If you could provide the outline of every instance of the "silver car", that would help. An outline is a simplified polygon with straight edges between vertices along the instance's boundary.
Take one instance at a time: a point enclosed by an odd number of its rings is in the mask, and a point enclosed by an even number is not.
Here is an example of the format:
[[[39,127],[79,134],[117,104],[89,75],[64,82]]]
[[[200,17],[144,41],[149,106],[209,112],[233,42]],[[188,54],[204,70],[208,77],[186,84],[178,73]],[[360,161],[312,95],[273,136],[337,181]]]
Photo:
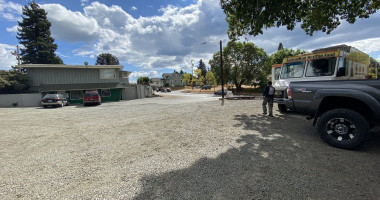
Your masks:
[[[41,105],[45,108],[49,107],[47,106],[63,107],[64,105],[68,106],[69,104],[68,100],[61,94],[46,94],[41,101]]]

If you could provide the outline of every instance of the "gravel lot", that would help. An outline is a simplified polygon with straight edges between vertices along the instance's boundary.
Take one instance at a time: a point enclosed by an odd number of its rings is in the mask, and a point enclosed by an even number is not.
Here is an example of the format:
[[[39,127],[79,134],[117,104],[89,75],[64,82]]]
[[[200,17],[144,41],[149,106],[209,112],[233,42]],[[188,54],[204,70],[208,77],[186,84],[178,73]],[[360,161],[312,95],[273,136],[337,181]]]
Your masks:
[[[274,111],[275,117],[271,118],[261,115],[261,100],[227,100],[223,102],[210,95],[180,94],[174,92],[161,97],[109,103],[91,107],[73,106],[61,108],[0,108],[0,199],[194,199],[380,199],[380,134],[376,131],[370,141],[362,149],[355,151],[342,150],[328,146],[318,136],[312,126],[312,122],[299,115],[291,114],[284,115]]]

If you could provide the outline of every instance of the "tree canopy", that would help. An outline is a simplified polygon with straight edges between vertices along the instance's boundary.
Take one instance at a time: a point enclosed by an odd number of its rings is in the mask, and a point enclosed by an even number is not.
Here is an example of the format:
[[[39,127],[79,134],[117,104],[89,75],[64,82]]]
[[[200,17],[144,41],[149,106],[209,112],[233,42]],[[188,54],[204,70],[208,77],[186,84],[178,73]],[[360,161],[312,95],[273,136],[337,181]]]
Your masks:
[[[26,92],[30,87],[30,80],[28,76],[19,72],[13,70],[11,71],[6,71],[0,70],[0,94],[10,94]]]
[[[109,53],[103,53],[99,55],[98,54],[97,59],[95,65],[119,65],[119,61],[117,57]]]
[[[149,77],[139,77],[137,80],[137,82],[138,84],[149,85],[150,81]]]
[[[286,26],[288,30],[293,30],[297,23],[301,23],[301,28],[305,30],[306,34],[311,35],[316,31],[326,32],[328,34],[340,25],[341,21],[345,20],[350,23],[355,23],[356,19],[361,18],[367,18],[374,13],[380,8],[380,1],[368,0],[336,0],[332,1],[310,0],[281,0],[283,1],[273,0],[221,0],[221,6],[224,11],[229,27],[228,34],[230,38],[236,38],[245,34],[256,36],[263,33],[263,28]]]
[[[282,50],[284,48],[282,43],[280,42],[278,46],[278,50]]]
[[[18,29],[17,38],[23,46],[21,49],[21,59],[23,64],[63,64],[63,61],[55,53],[58,46],[54,44],[54,40],[51,36],[50,28],[51,24],[47,19],[47,14],[44,9],[40,8],[38,4],[33,1],[27,5],[22,8],[22,21],[18,23],[19,27]]]
[[[263,49],[258,47],[250,42],[245,43],[230,41],[227,46],[223,48],[223,62],[224,78],[225,82],[232,82],[236,86],[237,90],[240,90],[243,84],[251,83],[251,81],[261,79],[268,61],[268,57],[266,53]],[[211,67],[211,71],[217,74],[216,79],[220,78],[220,60],[219,53],[215,53],[213,58],[210,62]]]
[[[206,83],[207,85],[216,86],[217,84],[215,77],[212,71],[207,71],[205,79],[206,79]]]
[[[207,72],[206,66],[204,62],[203,62],[201,58],[199,62],[198,69],[202,70],[201,71],[201,76],[205,77]]]

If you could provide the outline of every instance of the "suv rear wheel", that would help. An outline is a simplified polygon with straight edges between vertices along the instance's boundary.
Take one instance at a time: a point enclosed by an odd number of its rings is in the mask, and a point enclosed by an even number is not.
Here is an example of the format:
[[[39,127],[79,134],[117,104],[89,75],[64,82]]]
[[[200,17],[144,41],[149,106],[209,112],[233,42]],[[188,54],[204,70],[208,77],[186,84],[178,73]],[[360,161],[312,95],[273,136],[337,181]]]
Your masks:
[[[360,114],[352,110],[346,109],[334,109],[322,114],[317,123],[317,130],[321,137],[324,141],[332,146],[340,148],[349,149],[353,149],[358,147],[369,138],[370,134],[370,126],[368,121]]]

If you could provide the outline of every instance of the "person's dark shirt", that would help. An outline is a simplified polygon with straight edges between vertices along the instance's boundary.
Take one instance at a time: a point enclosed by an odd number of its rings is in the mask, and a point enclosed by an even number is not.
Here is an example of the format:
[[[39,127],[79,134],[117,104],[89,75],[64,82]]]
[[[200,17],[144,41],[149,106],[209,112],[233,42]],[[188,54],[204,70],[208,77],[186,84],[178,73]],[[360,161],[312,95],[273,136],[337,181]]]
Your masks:
[[[266,86],[263,92],[263,96],[265,97],[274,98],[274,95],[269,95],[269,91],[270,87],[273,87],[271,86]]]

